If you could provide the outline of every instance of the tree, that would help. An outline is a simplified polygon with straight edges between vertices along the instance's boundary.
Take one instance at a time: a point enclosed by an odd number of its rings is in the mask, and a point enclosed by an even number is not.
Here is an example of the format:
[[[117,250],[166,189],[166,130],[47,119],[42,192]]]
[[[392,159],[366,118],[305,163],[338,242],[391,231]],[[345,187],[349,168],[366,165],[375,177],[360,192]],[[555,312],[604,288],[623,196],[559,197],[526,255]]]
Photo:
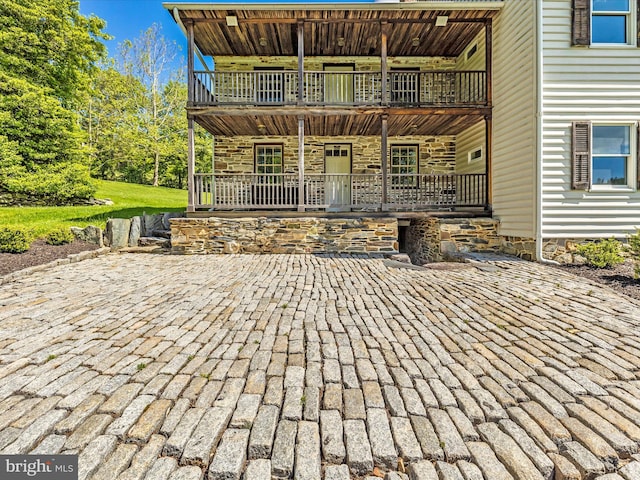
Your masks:
[[[0,188],[13,193],[29,192],[53,202],[74,200],[67,195],[91,195],[88,169],[80,165],[84,161],[83,138],[74,110],[85,94],[95,63],[106,50],[100,40],[107,37],[101,32],[105,22],[95,16],[85,17],[79,14],[77,0],[1,0],[0,5],[0,131],[2,135],[0,153]],[[78,188],[70,182],[78,182],[88,188]]]
[[[168,42],[161,32],[161,27],[155,23],[133,41],[125,41],[121,46],[122,63],[125,74],[135,76],[147,89],[148,100],[141,117],[149,144],[149,151],[153,156],[153,174],[152,185],[159,186],[160,163],[168,141],[167,126],[176,111],[183,108],[184,100],[180,95],[181,91],[171,87],[171,83],[176,81],[184,75],[181,71],[167,72],[171,63],[178,54],[179,48],[174,42]]]
[[[130,75],[124,75],[114,68],[113,61],[104,65],[94,76],[86,103],[80,110],[82,121],[82,127],[86,134],[91,163],[92,174],[97,178],[119,180],[144,184],[145,172],[144,167],[147,143],[141,136],[139,116],[146,97],[146,89],[137,79]]]

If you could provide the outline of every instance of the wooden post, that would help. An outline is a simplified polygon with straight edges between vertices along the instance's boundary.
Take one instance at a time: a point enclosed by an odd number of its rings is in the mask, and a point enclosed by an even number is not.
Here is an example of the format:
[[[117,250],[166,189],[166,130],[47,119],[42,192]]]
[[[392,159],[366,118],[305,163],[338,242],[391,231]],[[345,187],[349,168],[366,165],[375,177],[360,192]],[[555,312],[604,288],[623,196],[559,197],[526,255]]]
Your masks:
[[[195,147],[194,124],[193,116],[188,115],[188,158],[187,171],[188,179],[187,177],[188,189],[188,201],[187,212],[195,212],[195,180],[194,176],[195,170]]]
[[[298,105],[304,105],[304,21],[299,20],[297,24],[298,53]]]
[[[381,161],[382,183],[382,204],[381,209],[386,211],[388,200],[388,180],[387,176],[388,164],[388,134],[387,115],[382,115],[381,124]]]
[[[485,199],[485,208],[490,211],[492,202],[492,130],[492,120],[491,116],[485,116],[485,168],[486,176]]]
[[[486,103],[488,106],[492,106],[492,20],[488,19],[485,25],[485,40],[486,44],[485,51],[485,58],[486,92]]]
[[[380,26],[381,30],[381,105],[388,105],[388,76],[387,69],[388,71],[387,62],[387,22],[383,21]]]
[[[304,152],[304,116],[299,116],[298,119],[298,212],[305,212],[305,199],[304,192],[305,194],[304,181],[304,161],[305,157]]]
[[[195,101],[194,67],[194,54],[195,50],[194,37],[194,24],[193,20],[184,20],[187,28],[187,60],[188,62],[187,67],[188,77],[187,81],[188,87],[188,105],[192,105]]]

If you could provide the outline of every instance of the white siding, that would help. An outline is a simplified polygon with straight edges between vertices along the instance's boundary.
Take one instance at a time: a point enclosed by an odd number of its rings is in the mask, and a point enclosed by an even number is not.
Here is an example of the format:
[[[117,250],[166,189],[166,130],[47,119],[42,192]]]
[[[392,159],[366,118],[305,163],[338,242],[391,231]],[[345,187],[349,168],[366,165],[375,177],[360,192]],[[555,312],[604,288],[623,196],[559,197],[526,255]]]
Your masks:
[[[492,162],[493,196],[492,200],[495,217],[501,220],[500,233],[504,235],[534,238],[536,229],[536,88],[535,0],[506,0],[501,12],[494,21],[493,50],[493,106],[493,149]]]
[[[485,125],[484,120],[467,129],[456,136],[456,173],[466,174],[471,173],[485,173],[486,148],[485,143]],[[469,163],[468,158],[469,151],[479,147],[483,147],[484,160]]]
[[[640,193],[635,191],[622,193],[571,191],[571,121],[576,120],[590,120],[594,122],[635,122],[640,119],[640,49],[633,47],[570,47],[571,23],[571,0],[543,0],[543,36],[544,40],[543,61],[544,80],[543,95],[543,142],[542,163],[543,173],[542,196],[542,238],[590,238],[620,236],[633,232],[640,223]]]

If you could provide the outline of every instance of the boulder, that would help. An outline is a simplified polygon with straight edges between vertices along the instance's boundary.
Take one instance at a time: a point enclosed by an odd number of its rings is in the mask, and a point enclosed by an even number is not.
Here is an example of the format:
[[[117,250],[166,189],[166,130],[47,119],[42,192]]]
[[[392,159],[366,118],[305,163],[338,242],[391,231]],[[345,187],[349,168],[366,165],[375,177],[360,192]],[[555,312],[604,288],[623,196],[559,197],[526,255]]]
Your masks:
[[[163,229],[166,230],[171,230],[170,221],[173,218],[179,218],[184,217],[184,216],[183,212],[170,212],[162,214],[162,221]]]
[[[128,241],[128,246],[133,247],[138,246],[138,242],[140,238],[141,234],[142,226],[142,219],[140,216],[136,216],[131,218],[131,222]]]
[[[150,247],[150,246],[166,248],[170,248],[171,244],[169,239],[158,237],[140,237],[139,241],[138,243],[140,247]]]
[[[113,249],[117,249],[127,247],[129,242],[129,235],[131,223],[131,219],[123,219],[115,218],[107,220],[106,231],[106,243]]]
[[[77,240],[95,244],[100,247],[104,247],[103,236],[103,232],[101,228],[91,225],[84,228],[76,227],[71,227],[71,230]]]
[[[142,223],[141,236],[150,236],[152,231],[157,230],[162,230],[164,229],[162,221],[163,215],[161,214],[157,214],[155,215],[143,215],[142,219]]]

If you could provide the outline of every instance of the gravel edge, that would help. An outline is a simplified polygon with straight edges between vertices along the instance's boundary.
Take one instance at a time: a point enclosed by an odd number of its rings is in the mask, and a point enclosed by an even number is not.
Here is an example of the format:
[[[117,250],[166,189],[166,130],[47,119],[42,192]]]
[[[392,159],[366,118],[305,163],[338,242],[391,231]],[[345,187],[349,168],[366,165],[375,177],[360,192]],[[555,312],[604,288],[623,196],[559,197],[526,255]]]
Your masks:
[[[0,285],[8,283],[28,276],[36,272],[51,268],[60,265],[75,263],[85,260],[95,258],[106,254],[112,252],[111,247],[103,247],[98,249],[85,251],[75,254],[69,254],[66,258],[62,258],[46,263],[29,267],[9,273],[3,276],[0,276]]]

